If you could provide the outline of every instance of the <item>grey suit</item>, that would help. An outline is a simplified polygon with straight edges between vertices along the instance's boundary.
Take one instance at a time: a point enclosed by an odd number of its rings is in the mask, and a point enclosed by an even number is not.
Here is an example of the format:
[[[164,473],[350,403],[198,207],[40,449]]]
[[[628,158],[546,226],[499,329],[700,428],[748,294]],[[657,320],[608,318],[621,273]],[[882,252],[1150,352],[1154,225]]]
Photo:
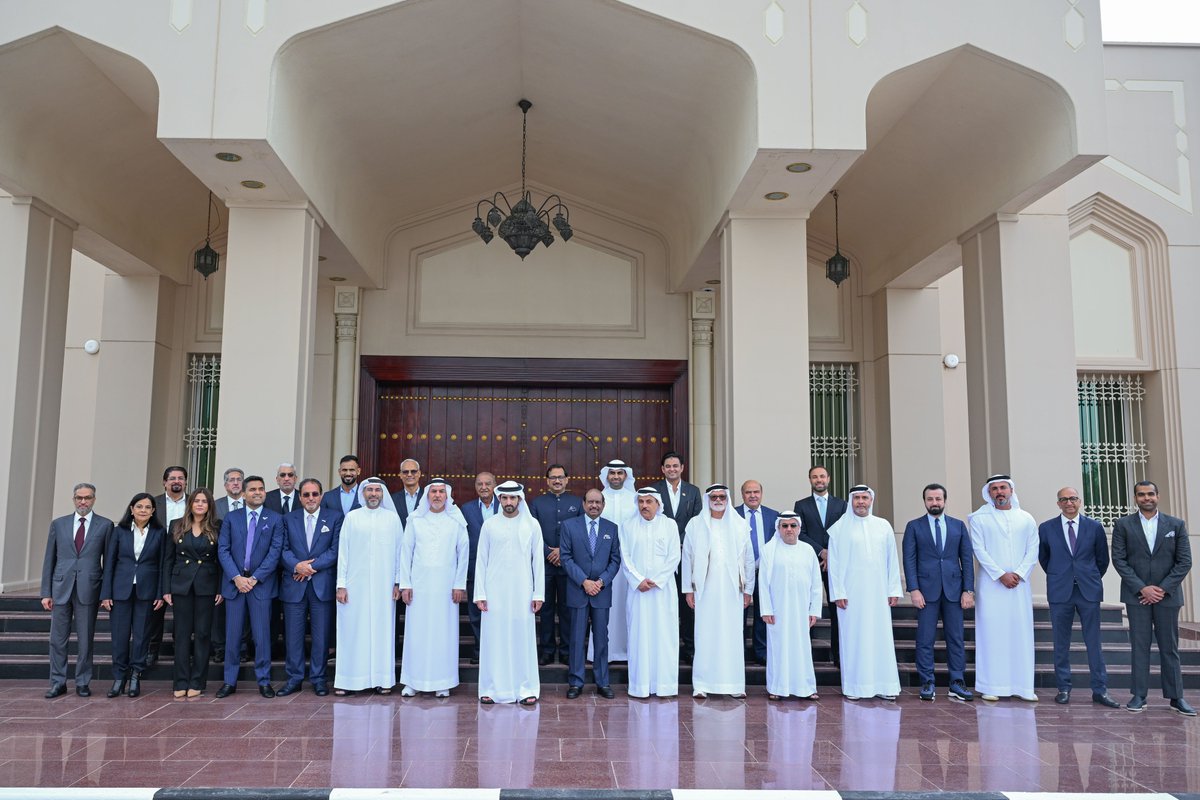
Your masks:
[[[55,519],[50,525],[40,587],[41,598],[52,598],[50,645],[50,680],[52,685],[65,684],[67,677],[68,640],[73,621],[78,642],[75,681],[77,687],[87,686],[92,678],[94,633],[103,576],[103,560],[113,528],[112,521],[93,513],[85,528],[86,534],[82,549],[76,554],[75,537],[79,518],[74,514]]]
[[[1159,651],[1162,692],[1166,699],[1182,698],[1182,680],[1178,648],[1178,615],[1183,603],[1182,581],[1191,569],[1190,543],[1185,521],[1159,512],[1153,552],[1149,546],[1138,512],[1121,518],[1114,524],[1111,552],[1113,566],[1122,579],[1121,601],[1126,604],[1130,627],[1132,695],[1144,698],[1148,693],[1150,648],[1151,638],[1156,639]],[[1149,584],[1162,588],[1165,596],[1160,602],[1149,605],[1140,604],[1140,591]]]

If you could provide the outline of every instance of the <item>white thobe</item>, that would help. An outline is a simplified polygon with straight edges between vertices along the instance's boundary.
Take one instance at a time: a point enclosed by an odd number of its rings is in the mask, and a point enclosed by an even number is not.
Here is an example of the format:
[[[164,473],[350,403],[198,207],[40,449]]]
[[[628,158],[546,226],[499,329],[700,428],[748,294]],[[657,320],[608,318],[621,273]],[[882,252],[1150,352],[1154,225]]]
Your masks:
[[[337,587],[346,589],[348,603],[337,603],[337,657],[334,686],[342,689],[357,690],[375,687],[392,687],[395,683],[395,624],[396,606],[392,592],[397,581],[402,531],[398,515],[381,507],[376,509],[361,508],[353,510],[344,519],[339,542],[337,570]]]
[[[976,582],[975,636],[976,640],[976,691],[987,695],[1029,697],[1034,695],[1034,630],[1031,586],[1028,579],[1038,559],[1039,536],[1036,523],[1032,516],[1021,510],[997,511],[989,506],[970,515],[968,521],[973,550],[980,567]],[[1005,588],[998,580],[1005,572],[1014,572],[1022,579],[1014,589]]]
[[[608,656],[610,662],[629,661],[629,632],[627,626],[627,582],[622,570],[618,570],[612,582],[612,604],[609,617]],[[601,516],[613,522],[621,529],[626,521],[637,514],[636,494],[626,491],[615,491],[608,489],[603,492],[605,500],[605,506]],[[588,659],[592,660],[594,653],[594,646],[589,635]]]
[[[453,688],[459,684],[459,605],[451,601],[453,589],[465,590],[469,553],[469,541],[465,525],[444,512],[411,516],[402,538],[399,585],[401,590],[413,589],[412,602],[406,608],[400,682],[416,691],[438,691]]]
[[[901,579],[894,532],[890,523],[878,517],[857,517],[851,512],[836,523],[830,531],[828,558],[831,603],[841,599],[848,600],[847,609],[838,608],[842,691],[848,697],[896,696],[901,692],[893,636],[893,623],[888,598],[902,596]]]
[[[619,536],[622,560],[621,568],[627,588],[626,621],[629,634],[628,691],[633,697],[672,696],[678,694],[679,618],[675,573],[681,558],[678,528],[670,518],[659,516],[648,522],[639,516],[620,527]],[[638,586],[648,577],[657,587],[640,593]]]
[[[544,564],[542,534],[537,522],[527,515],[511,518],[497,515],[487,520],[480,529],[475,572],[475,602],[487,601],[487,611],[482,613],[479,679],[479,695],[505,704],[540,695],[540,686],[535,617],[531,602],[544,600]]]
[[[773,695],[808,697],[818,690],[813,666],[809,617],[821,617],[823,590],[819,562],[812,548],[802,541],[789,545],[777,535],[762,548],[758,574],[759,605],[762,617],[774,616],[774,624],[766,624],[767,642],[767,691]]]
[[[695,607],[695,651],[692,674],[693,692],[724,694],[745,694],[745,609],[743,594],[753,594],[754,564],[747,523],[733,511],[726,511],[734,517],[714,521],[714,528],[710,530],[706,515],[697,516],[688,523],[682,550],[681,580],[684,593],[693,592]]]

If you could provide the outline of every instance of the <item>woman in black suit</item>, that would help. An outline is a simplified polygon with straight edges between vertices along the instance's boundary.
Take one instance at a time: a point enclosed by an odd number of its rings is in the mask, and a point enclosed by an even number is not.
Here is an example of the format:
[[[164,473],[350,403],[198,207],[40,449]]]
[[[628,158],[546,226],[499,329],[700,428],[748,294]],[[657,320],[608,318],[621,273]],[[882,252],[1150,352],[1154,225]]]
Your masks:
[[[101,591],[101,606],[110,612],[114,682],[106,696],[113,698],[123,694],[128,686],[128,696],[133,697],[140,695],[140,680],[146,665],[148,651],[149,613],[162,607],[164,564],[167,549],[166,532],[155,519],[156,505],[153,496],[147,493],[139,493],[132,498],[123,517],[108,540]]]
[[[218,592],[220,568],[217,559],[217,541],[220,522],[215,516],[216,505],[211,492],[206,488],[197,488],[188,499],[185,515],[174,522],[168,539],[165,601],[173,607],[175,652],[174,663],[174,697],[195,697],[201,695],[206,684],[213,610],[223,599]]]

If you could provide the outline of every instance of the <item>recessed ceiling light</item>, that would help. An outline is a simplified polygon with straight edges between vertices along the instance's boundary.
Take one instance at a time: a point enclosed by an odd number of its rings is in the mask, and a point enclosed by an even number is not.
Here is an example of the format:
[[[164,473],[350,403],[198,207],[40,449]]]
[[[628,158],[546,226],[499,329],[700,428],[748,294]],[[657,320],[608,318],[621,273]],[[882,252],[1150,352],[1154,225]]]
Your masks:
[[[240,155],[230,152],[219,152],[215,154],[215,158],[222,161],[232,163],[239,162],[243,159]]]
[[[804,173],[809,171],[813,168],[811,164],[803,162],[797,162],[786,165],[786,171],[794,173]]]
[[[335,282],[345,282],[347,278],[339,276],[331,276],[328,281]]]
[[[764,198],[770,201],[778,201],[783,200],[789,197],[789,193],[781,191],[773,191],[765,194]]]
[[[265,183],[257,180],[244,180],[240,182],[243,187],[256,190],[265,188]]]
[[[706,284],[711,285],[720,285],[721,281],[718,279],[711,279],[706,281]]]

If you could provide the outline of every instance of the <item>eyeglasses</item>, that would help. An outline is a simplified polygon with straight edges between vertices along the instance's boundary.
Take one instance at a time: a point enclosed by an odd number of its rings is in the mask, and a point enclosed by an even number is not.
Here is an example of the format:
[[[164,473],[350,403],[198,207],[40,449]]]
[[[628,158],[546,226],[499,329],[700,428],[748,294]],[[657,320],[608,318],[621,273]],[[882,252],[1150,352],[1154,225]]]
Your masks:
[[[779,525],[781,529],[789,529],[798,528],[801,526],[797,523],[793,523],[781,522]]]
[[[83,496],[75,495],[72,499],[76,502],[89,502],[94,501],[95,497],[94,496]]]
[[[411,475],[420,473],[420,469],[409,469],[407,470],[402,470],[399,472],[403,475]]]
[[[296,472],[280,472],[277,477],[296,477]]]
[[[321,497],[321,492],[313,491],[311,492],[302,492],[300,496],[306,498],[309,497]]]
[[[1071,496],[1067,497],[1062,497],[1058,498],[1057,503],[1079,503],[1081,499],[1077,496]]]

